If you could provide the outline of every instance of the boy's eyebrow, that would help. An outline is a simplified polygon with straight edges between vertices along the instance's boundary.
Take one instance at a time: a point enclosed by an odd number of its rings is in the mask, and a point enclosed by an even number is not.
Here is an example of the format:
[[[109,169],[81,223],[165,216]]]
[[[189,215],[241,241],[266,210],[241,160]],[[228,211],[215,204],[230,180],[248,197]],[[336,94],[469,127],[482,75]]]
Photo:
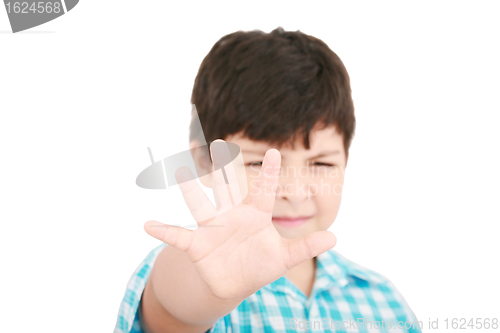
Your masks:
[[[332,155],[340,153],[340,150],[332,150],[334,151],[328,150],[329,151],[324,151],[315,156],[309,158],[318,158]],[[244,153],[251,153],[255,154],[264,155],[265,153],[265,151],[260,151],[244,150],[240,150]],[[282,160],[283,159],[286,157],[282,156]]]

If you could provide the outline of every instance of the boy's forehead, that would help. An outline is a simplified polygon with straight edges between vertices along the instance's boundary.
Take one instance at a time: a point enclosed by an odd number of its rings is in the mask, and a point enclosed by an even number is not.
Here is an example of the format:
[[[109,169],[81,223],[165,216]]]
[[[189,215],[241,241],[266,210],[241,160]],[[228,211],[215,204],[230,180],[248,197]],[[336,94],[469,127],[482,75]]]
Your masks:
[[[339,149],[343,153],[343,137],[338,132],[334,126],[332,126],[322,129],[312,129],[309,133],[309,139],[310,149],[306,150],[303,143],[303,137],[299,135],[296,139],[293,147],[289,142],[280,147],[271,143],[263,141],[256,141],[244,136],[242,132],[226,137],[225,141],[237,144],[243,151],[250,152],[260,153],[264,154],[268,149],[275,148],[282,152],[311,151],[321,151],[326,149],[333,150]]]

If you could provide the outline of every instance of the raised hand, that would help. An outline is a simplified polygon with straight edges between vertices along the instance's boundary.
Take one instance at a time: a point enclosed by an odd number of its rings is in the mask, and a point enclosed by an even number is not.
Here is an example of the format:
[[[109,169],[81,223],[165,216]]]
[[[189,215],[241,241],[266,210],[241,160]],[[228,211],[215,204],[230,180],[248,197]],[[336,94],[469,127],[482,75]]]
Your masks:
[[[334,234],[328,231],[318,231],[296,239],[282,238],[272,223],[272,212],[274,204],[281,160],[279,150],[271,149],[265,153],[260,175],[248,190],[248,194],[241,203],[233,207],[228,189],[233,190],[238,187],[237,175],[232,163],[224,167],[229,184],[226,185],[221,169],[212,173],[214,194],[218,204],[216,208],[205,194],[188,168],[184,167],[177,170],[176,174],[184,199],[200,228],[192,231],[181,227],[161,224],[155,221],[147,221],[144,228],[148,234],[186,253],[209,290],[214,295],[222,299],[245,298],[284,275],[291,268],[332,248],[337,243]],[[200,220],[199,216],[212,216],[208,219]],[[216,155],[211,152],[215,163]],[[221,226],[212,228],[208,226]]]

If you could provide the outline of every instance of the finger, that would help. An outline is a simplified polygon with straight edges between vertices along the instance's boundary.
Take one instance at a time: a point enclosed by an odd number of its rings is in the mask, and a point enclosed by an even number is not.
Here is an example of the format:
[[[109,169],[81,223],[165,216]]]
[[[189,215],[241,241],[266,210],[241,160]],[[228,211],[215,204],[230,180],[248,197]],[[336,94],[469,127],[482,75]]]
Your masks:
[[[212,172],[212,177],[214,196],[217,205],[217,209],[221,212],[226,211],[232,208],[231,199],[224,178],[223,174],[221,169]]]
[[[257,208],[266,212],[272,212],[275,200],[276,192],[281,161],[281,157],[280,152],[276,149],[269,149],[265,154],[261,169],[256,181],[252,181],[252,185],[247,198],[248,202],[252,204]]]
[[[224,177],[223,170],[223,166],[228,163],[230,163],[230,156],[229,151],[227,145],[223,140],[218,139],[214,140],[210,146],[210,152],[214,168],[213,175],[213,182],[214,196],[217,204],[217,208],[221,211],[225,211],[232,208],[231,200],[226,183]]]
[[[244,161],[240,151],[237,156],[227,165],[223,168],[226,175],[234,204],[237,205],[242,202],[248,193],[248,188],[247,179]]]
[[[217,215],[217,211],[196,180],[189,168],[184,166],[177,169],[175,175],[185,201],[193,217],[197,223],[212,218]]]
[[[145,231],[150,235],[155,238],[184,252],[186,252],[190,247],[192,243],[193,239],[193,231],[181,227],[163,224],[159,222],[155,221],[147,221],[144,226]]]
[[[230,147],[225,141],[219,139],[214,141],[210,147],[215,169],[221,169],[227,181],[228,186],[230,190],[233,202],[233,206],[239,204],[247,194],[247,184],[246,173],[242,156],[239,147],[232,142]],[[234,152],[231,154],[231,149]]]
[[[336,237],[331,231],[318,231],[299,238],[285,240],[285,244],[286,248],[283,252],[285,266],[290,269],[309,259],[310,259],[334,247],[336,243]]]

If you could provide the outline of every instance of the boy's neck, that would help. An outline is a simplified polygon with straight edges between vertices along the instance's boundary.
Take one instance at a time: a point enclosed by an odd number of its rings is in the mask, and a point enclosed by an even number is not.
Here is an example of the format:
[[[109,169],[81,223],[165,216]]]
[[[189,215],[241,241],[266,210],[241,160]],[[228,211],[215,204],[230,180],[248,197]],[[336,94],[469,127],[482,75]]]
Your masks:
[[[302,263],[288,271],[285,275],[291,282],[308,297],[310,297],[315,278],[316,262],[316,258],[312,258]]]

